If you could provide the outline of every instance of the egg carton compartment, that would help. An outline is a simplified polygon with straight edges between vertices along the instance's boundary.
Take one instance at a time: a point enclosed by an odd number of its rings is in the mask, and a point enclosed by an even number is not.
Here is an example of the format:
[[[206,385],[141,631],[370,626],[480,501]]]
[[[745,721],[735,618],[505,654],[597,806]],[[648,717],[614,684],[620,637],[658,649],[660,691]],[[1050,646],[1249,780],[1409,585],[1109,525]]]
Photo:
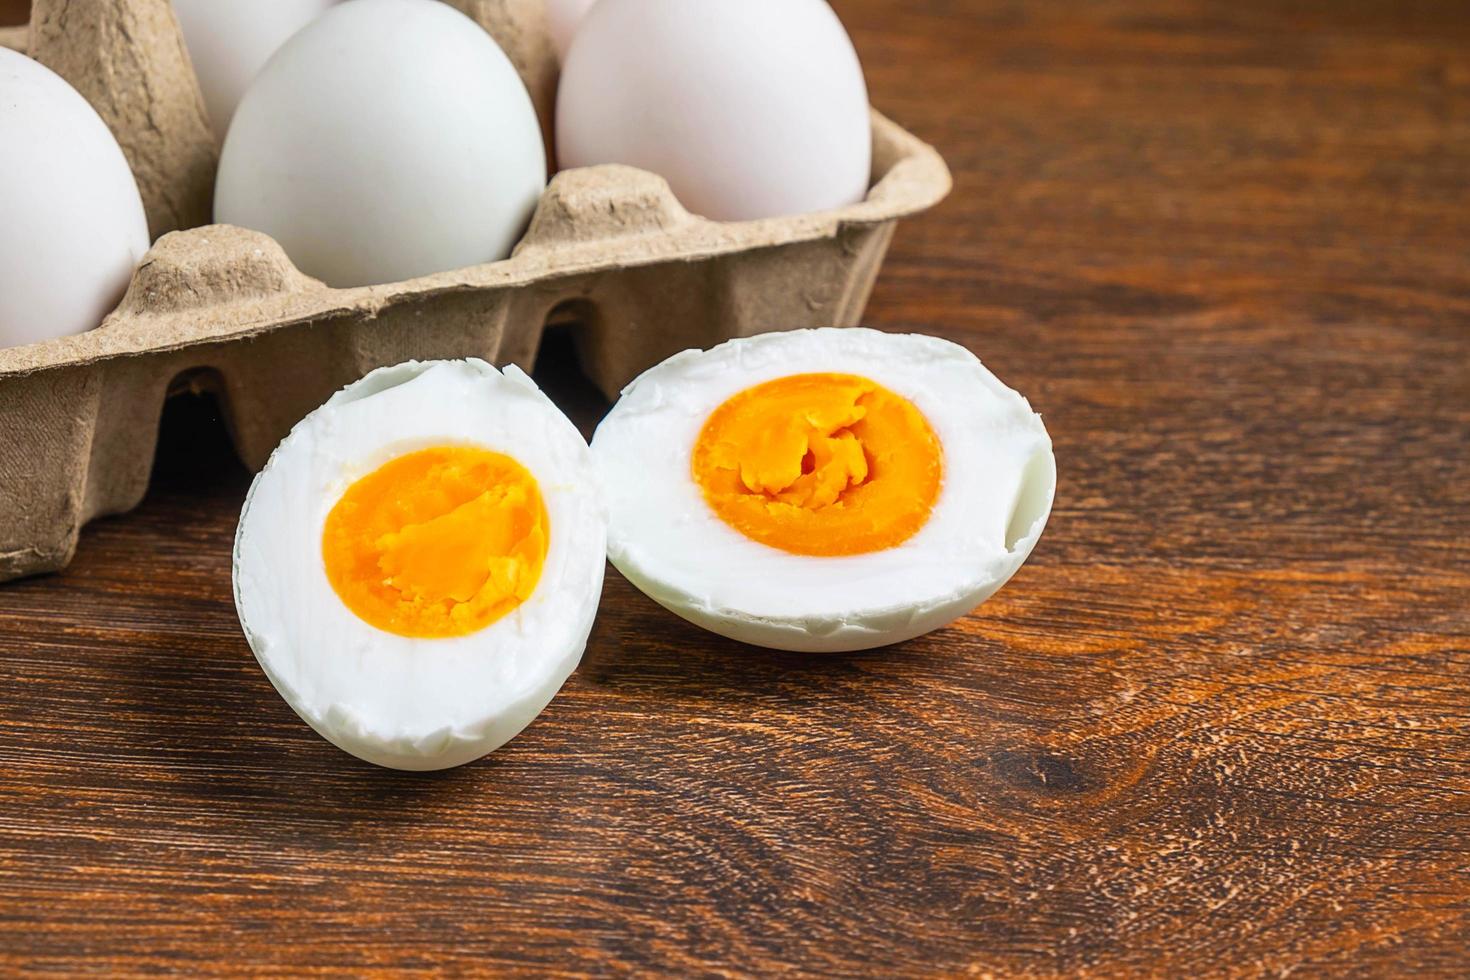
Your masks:
[[[146,493],[164,399],[180,377],[215,390],[240,459],[257,470],[293,425],[337,390],[375,368],[408,360],[473,356],[530,368],[548,320],[569,321],[584,372],[610,398],[644,369],[681,350],[775,329],[856,325],[863,311],[898,219],[930,207],[948,194],[951,176],[937,152],[874,111],[873,180],[866,200],[836,211],[741,223],[717,223],[688,213],[661,177],[629,167],[603,166],[561,172],[551,180],[519,245],[507,260],[376,286],[336,290],[300,273],[273,239],[256,232],[207,223],[216,152],[199,91],[167,0],[36,0],[30,27],[0,34],[0,42],[24,49],[77,86],[112,128],[137,176],[155,241],[118,307],[95,331],[0,352],[0,581],[61,569],[72,559],[81,528],[93,518],[132,509]],[[457,0],[456,5],[496,37],[526,81],[544,124],[553,103],[556,71],[540,0]]]

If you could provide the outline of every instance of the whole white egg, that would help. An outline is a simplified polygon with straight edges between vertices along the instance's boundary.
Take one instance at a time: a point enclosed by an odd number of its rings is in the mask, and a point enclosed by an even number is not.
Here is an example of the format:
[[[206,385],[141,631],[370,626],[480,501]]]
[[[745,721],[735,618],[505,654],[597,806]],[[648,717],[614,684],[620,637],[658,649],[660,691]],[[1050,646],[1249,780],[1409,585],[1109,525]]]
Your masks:
[[[282,43],[339,0],[172,0],[217,138],[223,140],[239,100],[259,70]]]
[[[1024,398],[998,381],[967,349],[937,338],[854,329],[825,329],[768,334],[674,356],[633,381],[598,429],[591,446],[609,506],[609,559],[633,584],[674,613],[719,634],[748,643],[796,651],[843,652],[899,642],[939,628],[973,609],[1007,582],[1031,553],[1051,511],[1056,467],[1047,430]]]
[[[597,0],[546,0],[546,9],[548,25],[558,56],[564,61],[574,36],[583,18]]]
[[[580,661],[600,597],[605,563],[605,515],[587,445],[572,424],[521,371],[473,360],[406,364],[378,370],[338,393],[294,428],[253,483],[241,515],[234,550],[234,594],[243,631],[260,664],[283,698],[320,735],[358,758],[383,766],[414,770],[441,769],[473,761],[515,736],[547,705]]]
[[[716,220],[748,220],[837,208],[861,200],[867,192],[871,167],[871,130],[866,84],[853,44],[826,0],[741,0],[737,2],[691,2],[687,0],[600,0],[581,23],[563,69],[558,97],[556,141],[562,168],[614,163],[636,166],[667,178],[676,197],[692,212]]]
[[[332,8],[286,42],[262,69],[240,103],[222,151],[215,196],[215,220],[264,232],[276,239],[300,270],[337,287],[385,283],[506,258],[525,228],[546,184],[545,151],[532,102],[514,67],[492,38],[469,18],[439,0],[354,0]]]
[[[33,343],[94,329],[117,304],[150,243],[147,223],[138,187],[116,139],[89,103],[61,77],[32,59],[0,47],[0,348]]]

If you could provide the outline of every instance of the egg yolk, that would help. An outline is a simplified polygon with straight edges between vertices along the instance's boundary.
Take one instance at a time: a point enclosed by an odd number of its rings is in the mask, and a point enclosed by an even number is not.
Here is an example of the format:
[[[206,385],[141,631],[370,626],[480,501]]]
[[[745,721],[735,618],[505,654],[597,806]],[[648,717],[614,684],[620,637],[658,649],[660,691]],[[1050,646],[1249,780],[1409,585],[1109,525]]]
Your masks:
[[[514,610],[536,590],[548,549],[548,518],[537,481],[520,463],[506,455],[474,447],[450,446],[422,450],[398,457],[351,485],[327,517],[322,546],[328,580],[345,605],[362,620],[383,631],[410,638],[443,638],[467,635],[482,629]]]
[[[941,445],[925,417],[910,401],[868,379],[847,374],[813,373],[779,378],[742,391],[723,403],[707,418],[691,456],[693,475],[711,509],[726,523],[757,542],[795,554],[818,556],[844,556],[883,550],[905,542],[926,523],[939,493],[943,469]]]

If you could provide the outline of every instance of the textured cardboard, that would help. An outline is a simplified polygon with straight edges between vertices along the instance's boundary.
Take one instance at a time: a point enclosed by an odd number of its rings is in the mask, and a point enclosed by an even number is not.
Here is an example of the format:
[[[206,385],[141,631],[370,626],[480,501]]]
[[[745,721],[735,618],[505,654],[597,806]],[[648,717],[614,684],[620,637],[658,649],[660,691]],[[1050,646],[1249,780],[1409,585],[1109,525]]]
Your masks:
[[[94,332],[0,351],[0,581],[65,567],[87,520],[136,507],[146,492],[163,400],[181,382],[215,391],[242,461],[258,469],[291,426],[335,391],[376,367],[412,359],[473,356],[530,367],[548,319],[569,320],[585,372],[610,397],[643,369],[678,351],[774,329],[857,324],[898,219],[931,206],[949,192],[950,176],[938,153],[875,112],[874,183],[865,201],[837,211],[742,223],[715,223],[687,213],[659,176],[617,165],[556,174],[511,259],[386,285],[335,290],[299,272],[269,236],[228,226],[206,225],[216,157],[203,103],[167,0],[35,0],[31,28],[5,31],[0,43],[28,50],[85,94],[114,131],[138,178],[155,241],[120,305]],[[545,124],[553,104],[556,70],[539,0],[455,0],[497,38],[523,75]]]

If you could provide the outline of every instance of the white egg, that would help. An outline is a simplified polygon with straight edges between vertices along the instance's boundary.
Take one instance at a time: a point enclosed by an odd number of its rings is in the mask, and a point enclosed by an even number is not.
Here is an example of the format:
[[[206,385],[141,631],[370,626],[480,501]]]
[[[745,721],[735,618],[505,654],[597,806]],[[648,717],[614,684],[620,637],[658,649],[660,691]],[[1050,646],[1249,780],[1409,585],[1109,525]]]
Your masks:
[[[0,348],[28,344],[94,329],[117,304],[150,243],[147,223],[138,187],[116,139],[89,103],[62,78],[25,55],[0,47]]]
[[[438,0],[353,0],[330,9],[285,43],[257,76],[238,107],[222,152],[215,197],[215,220],[264,232],[277,240],[301,271],[339,287],[391,282],[506,258],[525,228],[545,186],[546,159],[538,122],[525,86],[499,46],[472,20]]]
[[[715,220],[747,220],[838,208],[862,199],[868,189],[871,166],[871,129],[865,80],[851,41],[826,0],[744,0],[740,2],[693,3],[688,0],[600,0],[583,20],[564,67],[559,88],[556,141],[563,169],[618,162],[665,176],[677,198],[691,211]]]
[[[609,558],[632,583],[669,610],[716,633],[752,644],[797,651],[849,651],[898,642],[938,628],[969,612],[1003,585],[1025,561],[1042,532],[1054,497],[1055,467],[1048,431],[1024,398],[999,381],[965,348],[936,338],[854,329],[823,329],[769,334],[677,355],[635,379],[597,430],[592,447],[609,509]]]
[[[546,0],[547,19],[553,42],[559,57],[564,61],[574,36],[583,18],[597,0]]]
[[[171,0],[199,81],[208,112],[219,141],[223,141],[236,107],[254,76],[283,42],[339,0]]]
[[[474,361],[407,363],[374,372],[336,395],[295,427],[254,482],[241,515],[234,552],[235,598],[243,630],[260,664],[284,699],[323,737],[360,759],[394,768],[428,771],[463,764],[486,754],[516,735],[547,705],[580,660],[599,600],[605,564],[605,517],[588,448],[572,424],[521,371]],[[502,479],[485,459],[520,473],[518,480]]]

